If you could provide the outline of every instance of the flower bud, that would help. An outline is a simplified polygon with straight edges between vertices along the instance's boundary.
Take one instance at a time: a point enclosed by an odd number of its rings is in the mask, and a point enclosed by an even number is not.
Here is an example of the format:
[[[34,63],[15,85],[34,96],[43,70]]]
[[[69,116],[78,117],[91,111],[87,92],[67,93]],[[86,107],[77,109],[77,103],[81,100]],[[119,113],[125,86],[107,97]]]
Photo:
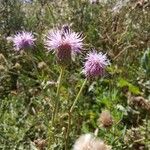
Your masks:
[[[101,113],[98,121],[100,125],[101,124],[103,127],[108,128],[106,127],[111,127],[113,123],[113,119],[109,111],[105,110],[106,111],[102,111],[102,113]]]

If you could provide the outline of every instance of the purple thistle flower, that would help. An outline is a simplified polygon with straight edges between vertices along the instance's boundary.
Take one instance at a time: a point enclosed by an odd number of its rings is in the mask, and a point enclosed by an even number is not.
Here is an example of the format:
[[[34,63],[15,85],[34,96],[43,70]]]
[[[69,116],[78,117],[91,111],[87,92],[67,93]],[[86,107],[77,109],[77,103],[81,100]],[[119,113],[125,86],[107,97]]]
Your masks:
[[[82,40],[83,42],[82,34],[80,33],[78,33],[71,31],[69,27],[67,26],[63,26],[61,30],[60,29],[50,30],[47,36],[47,40],[45,42],[46,46],[48,50],[54,50],[61,49],[65,46],[66,48],[66,45],[70,48],[73,53],[80,52],[83,46]]]
[[[46,48],[50,51],[53,50],[56,52],[57,57],[59,61],[59,62],[66,63],[71,60],[72,53],[73,54],[80,53],[83,46],[83,42],[82,34],[71,31],[69,27],[67,26],[63,26],[62,29],[57,29],[51,30],[49,31],[45,41]]]
[[[23,31],[18,33],[12,37],[12,42],[13,40],[14,46],[16,51],[20,51],[22,49],[30,48],[34,45],[34,41],[37,40],[33,37],[35,36],[30,32]]]
[[[106,54],[102,54],[101,52],[98,53],[94,51],[95,52],[90,52],[86,58],[86,63],[85,61],[83,72],[86,76],[86,77],[91,78],[95,77],[102,76],[104,75],[106,66],[109,65],[109,61],[106,56]]]

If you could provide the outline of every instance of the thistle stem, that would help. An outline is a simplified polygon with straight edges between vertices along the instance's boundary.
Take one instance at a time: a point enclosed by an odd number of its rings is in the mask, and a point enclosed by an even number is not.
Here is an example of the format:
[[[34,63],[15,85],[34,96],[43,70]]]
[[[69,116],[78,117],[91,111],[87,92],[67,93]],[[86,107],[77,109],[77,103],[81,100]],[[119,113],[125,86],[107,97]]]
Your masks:
[[[56,101],[55,105],[54,110],[52,121],[52,127],[54,124],[55,118],[58,111],[59,98],[61,85],[64,71],[64,68],[61,68],[60,75],[57,82],[58,86],[57,87],[56,97]]]
[[[61,84],[62,79],[64,70],[64,68],[61,68],[60,75],[57,82],[58,82],[57,90],[56,97],[59,97],[59,95]]]
[[[66,135],[65,140],[65,150],[68,150],[68,142],[70,129],[71,123],[71,119],[72,115],[69,111],[68,118],[68,123]]]
[[[70,109],[70,113],[72,113],[73,110],[82,92],[85,85],[87,81],[87,78],[86,78],[83,83],[75,99],[73,104]]]
[[[73,104],[70,109],[68,115],[68,125],[66,135],[65,146],[65,150],[68,150],[68,142],[70,130],[71,123],[72,113],[77,102],[82,92],[87,81],[87,78],[86,78],[83,83],[75,99]]]

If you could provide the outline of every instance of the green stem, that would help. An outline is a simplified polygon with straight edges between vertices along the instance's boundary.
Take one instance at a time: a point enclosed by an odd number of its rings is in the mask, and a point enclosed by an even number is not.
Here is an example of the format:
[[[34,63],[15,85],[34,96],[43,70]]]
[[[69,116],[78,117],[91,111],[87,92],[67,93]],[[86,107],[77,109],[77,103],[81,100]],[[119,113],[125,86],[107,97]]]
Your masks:
[[[70,113],[72,113],[73,110],[82,92],[85,85],[87,81],[87,78],[86,78],[83,83],[75,99],[73,104],[70,109]]]
[[[75,106],[80,96],[87,81],[87,79],[85,79],[76,97],[73,104],[70,109],[68,115],[68,125],[66,135],[65,146],[65,150],[68,150],[68,142],[70,130],[71,123],[72,113]]]
[[[58,79],[58,83],[56,95],[57,99],[59,96],[59,95],[61,84],[62,79],[64,70],[64,68],[61,68],[60,75]]]
[[[60,89],[62,81],[64,70],[64,68],[61,68],[60,75],[57,82],[58,86],[57,87],[56,97],[56,101],[55,105],[54,110],[52,121],[52,127],[54,124],[55,119],[56,113],[57,115],[59,101]]]
[[[65,150],[68,150],[68,142],[70,129],[71,123],[71,119],[72,115],[69,111],[68,119],[68,123],[66,135],[65,140]]]
[[[60,103],[59,99],[60,95],[60,90],[63,76],[64,70],[64,68],[61,68],[59,78],[58,76],[57,85],[56,97],[54,107],[54,111],[52,115],[52,122],[53,123],[49,124],[49,129],[48,127],[49,133],[49,137],[48,142],[49,140],[48,145],[48,149],[50,149],[52,142],[55,141],[55,127],[54,129],[55,125],[55,118],[57,118],[58,109],[59,101]]]

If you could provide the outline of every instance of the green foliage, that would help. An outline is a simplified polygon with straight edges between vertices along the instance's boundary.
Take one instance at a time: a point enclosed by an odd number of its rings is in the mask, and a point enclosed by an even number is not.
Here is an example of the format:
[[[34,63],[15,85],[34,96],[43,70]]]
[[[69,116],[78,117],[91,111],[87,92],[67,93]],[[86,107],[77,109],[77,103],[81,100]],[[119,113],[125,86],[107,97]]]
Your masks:
[[[56,150],[71,149],[77,137],[85,133],[94,132],[98,127],[99,131],[98,136],[109,145],[111,145],[113,150],[136,150],[140,149],[142,144],[143,149],[149,149],[150,134],[149,111],[142,113],[141,108],[136,109],[127,102],[129,101],[128,92],[133,96],[141,96],[147,99],[150,99],[150,53],[149,34],[150,24],[149,1],[145,0],[139,3],[133,1],[119,7],[117,11],[113,11],[117,4],[118,0],[109,0],[105,3],[94,4],[90,4],[88,0],[31,0],[31,2],[26,2],[22,0],[1,0],[0,3],[0,93],[0,149],[5,150],[23,150],[52,149]],[[60,68],[57,64],[54,54],[47,52],[44,46],[44,36],[47,31],[55,26],[60,26],[64,24],[70,24],[75,31],[82,32],[85,37],[85,46],[82,54],[76,57],[69,67],[65,69],[58,95],[57,92],[59,73]],[[81,73],[85,55],[93,48],[108,54],[111,63],[104,77],[96,80],[91,80],[87,82],[75,106],[70,121],[69,118],[70,113],[69,111],[78,92],[81,86],[84,81],[84,77]],[[37,39],[36,44],[33,51],[29,53],[16,53],[13,48],[12,43],[5,39],[22,30],[32,31],[35,35]],[[113,118],[113,125],[108,130],[100,126],[98,122],[99,114],[105,109],[110,111]],[[140,134],[140,139],[135,139],[133,134],[133,128],[136,128]],[[56,102],[58,100],[58,109],[53,124],[52,122],[53,114],[55,110]],[[37,140],[45,141],[42,147],[38,146]],[[139,145],[134,143],[143,138]],[[70,124],[70,130],[67,134],[68,124]]]
[[[132,92],[132,93],[137,95],[141,93],[138,87],[137,87],[133,85],[127,81],[121,78],[120,78],[118,82],[118,85],[120,88],[127,87],[130,92]]]

